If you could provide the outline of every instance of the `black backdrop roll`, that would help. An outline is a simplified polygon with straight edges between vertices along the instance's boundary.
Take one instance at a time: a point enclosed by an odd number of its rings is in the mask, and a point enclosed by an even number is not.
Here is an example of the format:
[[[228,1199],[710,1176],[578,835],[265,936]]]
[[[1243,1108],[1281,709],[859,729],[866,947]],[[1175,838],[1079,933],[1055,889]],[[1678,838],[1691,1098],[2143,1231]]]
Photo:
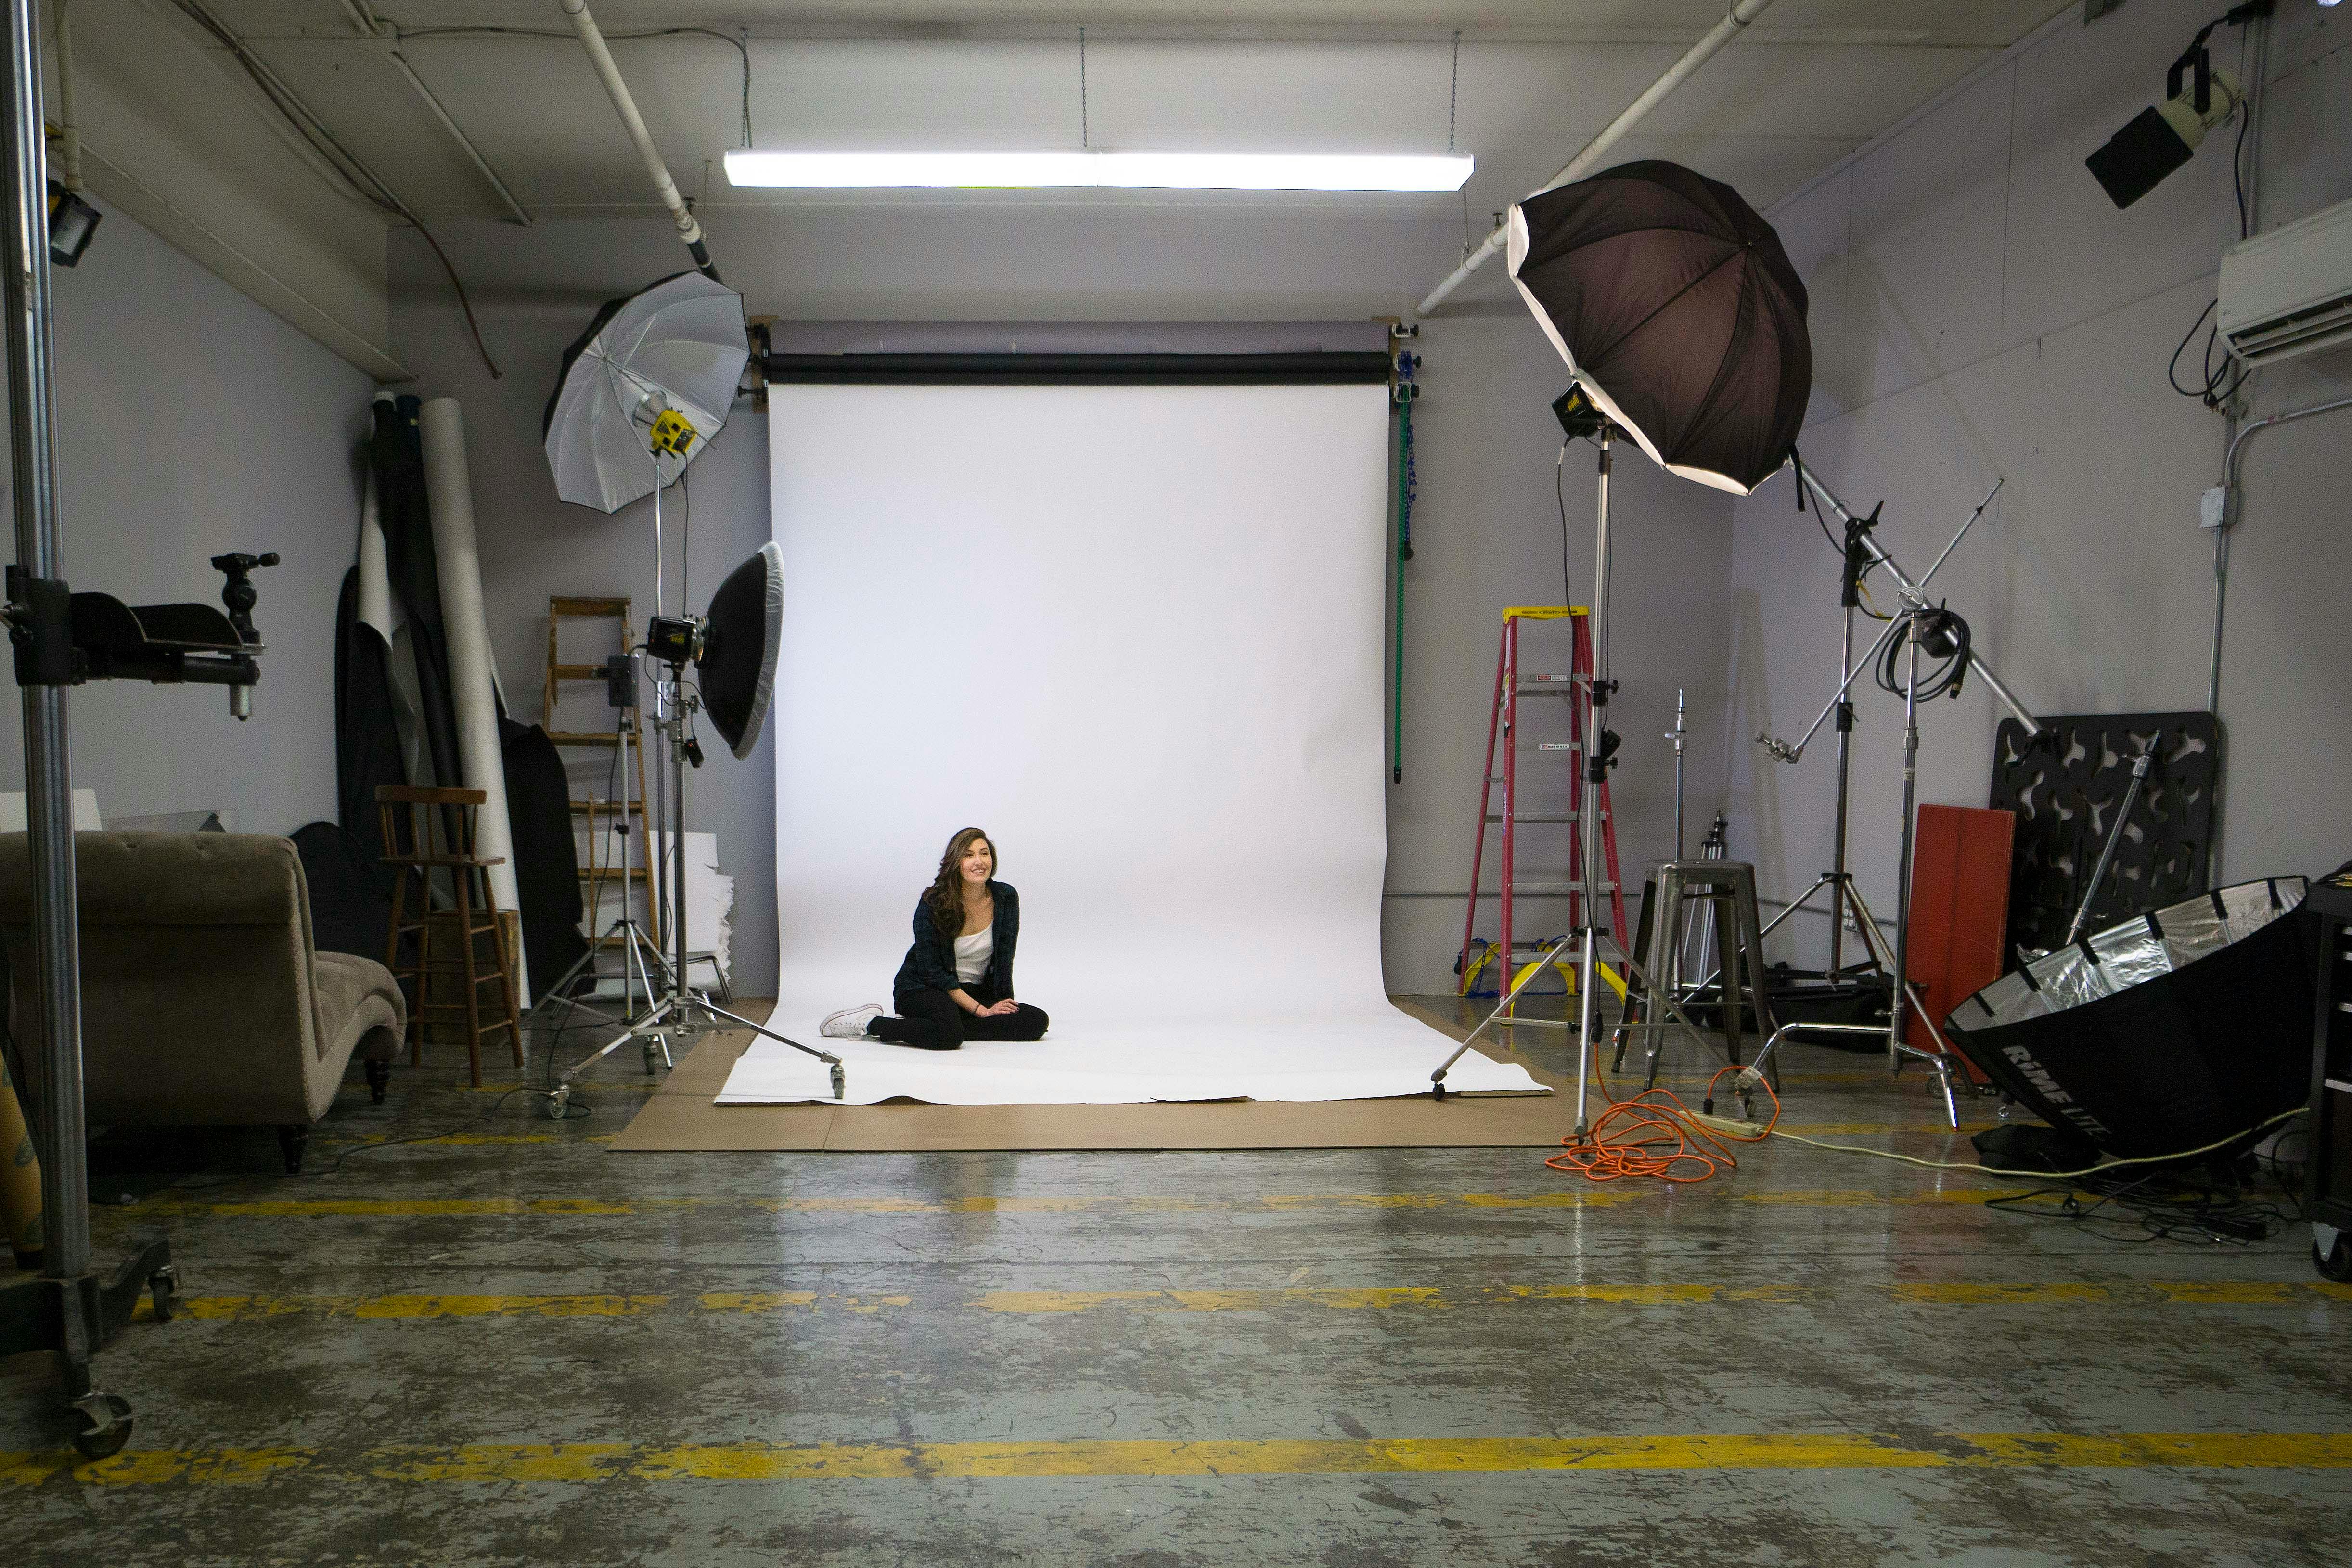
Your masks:
[[[421,716],[436,783],[454,787],[462,776],[441,607],[437,563],[421,454],[418,416],[422,400],[411,395],[374,405],[375,425],[369,452],[377,484],[380,522],[384,536],[391,587],[404,605],[418,682]]]
[[[379,865],[383,851],[381,818],[374,798],[377,786],[406,782],[389,676],[390,651],[377,629],[358,619],[358,570],[356,566],[346,574],[339,602],[336,646],[335,692],[339,822],[387,898],[393,879],[389,869]]]

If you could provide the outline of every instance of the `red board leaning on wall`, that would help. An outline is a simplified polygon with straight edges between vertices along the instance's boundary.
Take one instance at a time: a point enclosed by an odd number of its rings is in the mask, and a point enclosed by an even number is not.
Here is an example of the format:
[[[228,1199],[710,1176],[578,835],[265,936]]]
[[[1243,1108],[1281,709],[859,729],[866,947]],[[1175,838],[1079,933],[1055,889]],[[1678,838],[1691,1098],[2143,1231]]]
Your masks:
[[[2003,947],[2007,924],[2015,816],[2010,811],[1929,805],[1919,807],[1906,971],[1925,995],[1927,1016],[1939,1026],[1951,1008],[2005,972]],[[1906,1020],[1906,1041],[1922,1048],[1935,1049],[1935,1040],[1916,1015]],[[1985,1081],[1971,1066],[1967,1068],[1978,1082]]]

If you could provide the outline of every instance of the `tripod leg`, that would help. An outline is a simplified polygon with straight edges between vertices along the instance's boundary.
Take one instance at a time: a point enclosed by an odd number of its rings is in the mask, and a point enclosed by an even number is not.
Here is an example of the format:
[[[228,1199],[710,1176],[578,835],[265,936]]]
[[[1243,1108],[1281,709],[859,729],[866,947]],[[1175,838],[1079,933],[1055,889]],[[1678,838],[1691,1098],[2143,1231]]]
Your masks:
[[[1612,1073],[1622,1072],[1630,1036],[1629,1026],[1646,999],[1629,974],[1627,988],[1621,1003],[1619,1026],[1614,1035]],[[1634,960],[1637,964],[1646,965],[1653,944],[1654,905],[1657,885],[1654,879],[1647,879],[1642,894],[1634,947]]]

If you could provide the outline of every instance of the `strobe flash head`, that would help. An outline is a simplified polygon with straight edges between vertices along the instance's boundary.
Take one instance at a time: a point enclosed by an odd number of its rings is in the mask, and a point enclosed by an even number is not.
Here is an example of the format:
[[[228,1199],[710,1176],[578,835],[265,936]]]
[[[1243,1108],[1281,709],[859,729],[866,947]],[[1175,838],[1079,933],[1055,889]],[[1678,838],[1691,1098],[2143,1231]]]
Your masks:
[[[2191,159],[2210,132],[2243,107],[2247,94],[2236,77],[2213,65],[2206,40],[2218,26],[2238,26],[2272,12],[2275,0],[2246,0],[2201,29],[2168,72],[2165,100],[2143,110],[2085,161],[2086,166],[2118,209],[2127,208]]]
[[[2223,69],[2210,68],[2206,80],[2206,105],[2199,109],[2194,88],[2142,110],[2086,161],[2087,167],[2119,210],[2130,206],[2168,176],[2189,162],[2211,129],[2233,113],[2242,101],[2242,90],[2235,78]]]
[[[703,626],[698,618],[656,616],[649,622],[646,648],[649,657],[660,663],[681,666],[697,662],[702,651]]]

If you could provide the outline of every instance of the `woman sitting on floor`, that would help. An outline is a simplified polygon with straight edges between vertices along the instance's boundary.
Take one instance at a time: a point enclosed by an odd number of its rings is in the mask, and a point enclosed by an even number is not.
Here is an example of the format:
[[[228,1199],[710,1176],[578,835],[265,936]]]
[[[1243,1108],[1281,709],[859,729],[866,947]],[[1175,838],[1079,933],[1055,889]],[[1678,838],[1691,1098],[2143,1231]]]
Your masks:
[[[821,1035],[839,1038],[874,1038],[922,1049],[952,1050],[967,1040],[1028,1042],[1043,1037],[1050,1020],[1042,1009],[1013,1000],[1013,966],[1019,925],[1018,896],[1012,886],[994,880],[995,852],[984,830],[968,826],[955,833],[943,855],[936,879],[919,898],[913,918],[913,942],[892,985],[896,1017],[871,1004],[839,1011],[823,1021]]]

